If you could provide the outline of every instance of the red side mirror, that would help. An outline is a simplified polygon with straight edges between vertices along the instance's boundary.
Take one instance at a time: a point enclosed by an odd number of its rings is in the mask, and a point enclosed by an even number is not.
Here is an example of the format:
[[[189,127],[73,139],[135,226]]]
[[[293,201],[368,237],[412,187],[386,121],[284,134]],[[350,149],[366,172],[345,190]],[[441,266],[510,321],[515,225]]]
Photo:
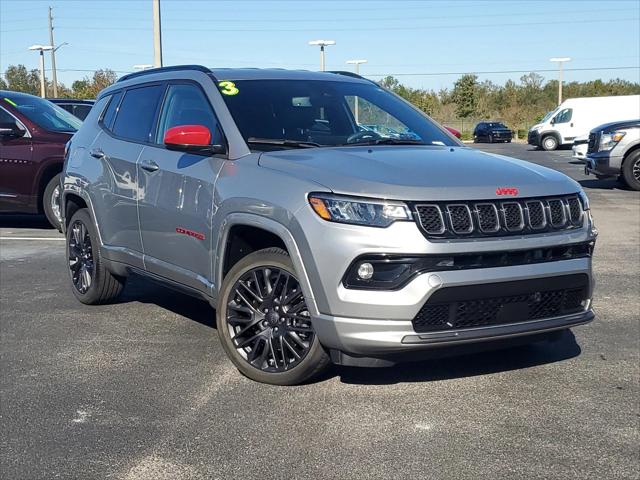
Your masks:
[[[181,125],[170,128],[165,132],[164,139],[164,144],[168,147],[173,147],[179,149],[187,149],[195,147],[206,147],[211,145],[211,133],[209,129],[202,125]]]

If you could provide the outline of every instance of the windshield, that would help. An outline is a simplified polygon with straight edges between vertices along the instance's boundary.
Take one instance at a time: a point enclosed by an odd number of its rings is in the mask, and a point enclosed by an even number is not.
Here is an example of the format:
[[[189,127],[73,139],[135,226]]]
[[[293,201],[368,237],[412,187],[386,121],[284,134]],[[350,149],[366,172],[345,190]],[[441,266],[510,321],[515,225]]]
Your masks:
[[[57,132],[76,132],[80,127],[82,123],[79,119],[63,109],[44,99],[25,95],[7,95],[6,98],[9,102],[12,105],[30,120],[46,130]]]
[[[559,107],[547,113],[539,123],[543,123],[547,121],[558,111]]]
[[[488,125],[492,128],[508,128],[502,123],[496,122],[488,123]]]
[[[407,104],[377,85],[342,81],[294,80],[240,80],[220,82],[220,91],[242,135],[253,149],[274,149],[274,143],[278,142],[277,148],[292,147],[299,141],[306,147],[375,144],[418,144],[448,146],[459,146],[456,142],[436,124]]]

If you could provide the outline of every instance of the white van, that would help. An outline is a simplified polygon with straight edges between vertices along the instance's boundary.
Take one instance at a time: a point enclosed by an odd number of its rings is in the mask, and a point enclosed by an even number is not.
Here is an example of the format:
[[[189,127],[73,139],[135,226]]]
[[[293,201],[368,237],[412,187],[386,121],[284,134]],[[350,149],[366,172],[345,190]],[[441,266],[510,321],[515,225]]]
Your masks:
[[[566,100],[554,110],[548,113],[541,122],[531,127],[528,133],[528,143],[547,150],[554,150],[560,145],[572,144],[575,138],[583,135],[587,135],[592,128],[607,122],[640,118],[640,95],[576,98]]]

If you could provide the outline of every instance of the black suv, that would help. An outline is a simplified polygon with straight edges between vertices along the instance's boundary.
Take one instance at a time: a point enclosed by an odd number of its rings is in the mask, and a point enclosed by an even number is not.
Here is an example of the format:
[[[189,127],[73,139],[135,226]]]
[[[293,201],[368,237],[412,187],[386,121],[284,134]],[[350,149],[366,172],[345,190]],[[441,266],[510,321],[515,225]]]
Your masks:
[[[58,98],[56,99],[48,99],[48,100],[67,111],[81,120],[84,120],[87,116],[95,102],[92,100],[82,100],[76,99]]]
[[[473,134],[474,143],[478,143],[485,141],[489,143],[500,142],[511,142],[512,138],[512,131],[501,122],[481,122],[476,125]]]

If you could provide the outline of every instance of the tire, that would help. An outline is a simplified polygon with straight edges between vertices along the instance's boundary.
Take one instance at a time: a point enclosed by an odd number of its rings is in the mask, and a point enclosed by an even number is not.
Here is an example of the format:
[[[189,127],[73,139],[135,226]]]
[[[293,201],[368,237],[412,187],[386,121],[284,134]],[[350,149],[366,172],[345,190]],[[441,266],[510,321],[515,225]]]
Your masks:
[[[60,209],[60,174],[56,174],[47,184],[44,191],[42,200],[43,204],[42,207],[46,217],[50,224],[59,231],[62,232]]]
[[[216,313],[217,332],[225,352],[239,371],[252,380],[273,385],[295,385],[310,380],[328,367],[330,360],[313,329],[291,259],[283,249],[270,248],[251,253],[242,259],[231,269],[222,282]]]
[[[622,168],[622,174],[624,181],[629,188],[636,191],[640,191],[640,150],[637,150],[632,153],[624,160]]]
[[[72,291],[75,297],[82,303],[90,305],[104,304],[113,301],[121,292],[127,279],[115,276],[106,269],[100,254],[99,243],[94,225],[86,207],[77,211],[70,220],[66,238],[67,254]]]
[[[505,142],[510,143],[513,141],[510,139],[509,139]]]
[[[541,146],[543,150],[547,151],[551,151],[556,150],[558,146],[558,142],[557,138],[553,135],[547,135],[542,138],[541,142]]]

